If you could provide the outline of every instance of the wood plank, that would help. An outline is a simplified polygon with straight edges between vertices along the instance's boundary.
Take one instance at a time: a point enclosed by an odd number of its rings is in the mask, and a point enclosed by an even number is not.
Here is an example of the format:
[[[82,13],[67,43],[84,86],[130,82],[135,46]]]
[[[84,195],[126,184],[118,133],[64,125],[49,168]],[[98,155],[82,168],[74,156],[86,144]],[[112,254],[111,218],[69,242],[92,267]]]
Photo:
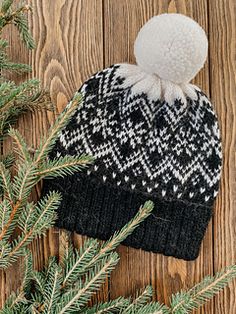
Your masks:
[[[32,76],[40,78],[43,86],[49,90],[56,107],[55,113],[45,113],[27,114],[20,120],[19,129],[27,138],[28,143],[37,146],[40,137],[47,130],[57,114],[62,111],[67,102],[85,79],[95,72],[113,63],[120,62],[134,63],[133,44],[139,29],[151,16],[166,12],[179,12],[194,18],[207,31],[209,38],[209,59],[204,68],[194,81],[198,85],[209,95],[210,94],[219,117],[224,151],[224,168],[221,187],[215,210],[214,225],[211,223],[206,234],[199,258],[193,262],[187,262],[121,246],[118,250],[121,256],[119,266],[113,274],[111,281],[107,281],[102,291],[94,298],[93,302],[123,295],[129,295],[151,283],[155,289],[154,298],[166,303],[171,293],[191,286],[201,280],[204,275],[212,273],[236,261],[235,236],[235,215],[234,208],[236,203],[235,180],[236,169],[235,138],[235,119],[236,87],[235,80],[236,66],[235,62],[236,46],[235,38],[236,26],[236,6],[234,0],[217,1],[191,0],[95,0],[59,0],[55,1],[39,0],[31,0],[34,10],[29,18],[30,25],[37,43],[37,48],[30,55],[18,40],[18,36],[14,29],[10,28],[6,35],[11,43],[9,51],[11,59],[32,64]],[[65,233],[53,228],[44,239],[34,241],[32,248],[36,267],[41,268],[50,255],[59,254],[63,249],[61,242],[66,243]],[[222,294],[196,313],[236,313],[235,295],[236,286],[234,282]],[[0,271],[0,306],[11,291],[19,285],[20,273],[19,262],[5,272]],[[84,243],[84,238],[78,235],[73,235],[73,241],[76,247]],[[5,151],[11,149],[10,141],[5,147]],[[22,81],[27,76],[19,76],[17,80]],[[38,189],[34,196],[40,195]]]
[[[121,256],[121,260],[118,267],[112,275],[110,286],[110,294],[112,299],[120,295],[128,295],[133,294],[137,289],[142,288],[146,285],[151,283],[156,290],[155,297],[162,302],[169,303],[168,298],[172,293],[184,288],[190,287],[195,283],[199,282],[204,275],[212,273],[213,269],[212,254],[212,225],[210,223],[199,258],[193,262],[187,262],[164,256],[157,254],[149,253],[122,246],[118,250]],[[133,53],[133,46],[138,30],[151,16],[166,12],[176,12],[186,14],[193,18],[208,32],[207,4],[204,0],[191,1],[131,0],[104,0],[104,40],[105,66],[115,63],[124,62],[136,63]],[[209,93],[209,87],[208,62],[204,68],[194,81],[198,85],[206,92]],[[203,309],[199,310],[198,313],[213,313],[212,305],[206,305]]]
[[[236,4],[234,0],[227,0],[223,1],[217,0],[213,3],[209,0],[209,22],[210,36],[209,40],[210,46],[210,59],[211,97],[216,108],[220,122],[222,140],[223,144],[223,157],[224,159],[220,193],[217,202],[214,220],[214,269],[217,271],[226,266],[236,263],[236,231],[235,227],[236,215],[235,209],[236,203],[236,184],[235,180],[236,174],[236,123],[235,119],[236,115],[236,65],[235,61],[236,51]],[[235,281],[215,299],[215,313],[236,313],[236,304],[235,300],[236,294],[236,284]]]

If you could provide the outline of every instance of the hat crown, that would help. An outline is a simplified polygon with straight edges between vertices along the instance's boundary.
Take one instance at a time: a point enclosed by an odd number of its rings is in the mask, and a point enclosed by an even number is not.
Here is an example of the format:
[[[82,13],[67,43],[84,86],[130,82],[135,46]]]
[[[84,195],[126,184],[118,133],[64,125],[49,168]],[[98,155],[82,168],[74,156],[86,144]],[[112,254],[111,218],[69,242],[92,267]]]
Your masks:
[[[217,189],[220,172],[220,155],[219,132],[215,115],[210,103],[205,95],[199,91],[195,91],[198,100],[189,99],[186,107],[180,100],[176,99],[174,105],[158,98],[150,99],[145,92],[134,93],[132,86],[123,89],[122,85],[126,78],[120,76],[120,68],[126,68],[126,73],[130,69],[129,65],[120,64],[113,66],[98,73],[87,81],[82,87],[81,92],[84,98],[82,108],[78,108],[78,112],[66,129],[60,136],[60,143],[72,154],[89,154],[94,156],[96,160],[94,167],[89,171],[102,180],[116,186],[121,186],[126,189],[157,195],[164,193],[165,197],[184,198],[192,201],[201,199],[202,203],[210,199]],[[205,186],[205,193],[200,193],[200,187]],[[211,163],[211,171],[205,166]]]

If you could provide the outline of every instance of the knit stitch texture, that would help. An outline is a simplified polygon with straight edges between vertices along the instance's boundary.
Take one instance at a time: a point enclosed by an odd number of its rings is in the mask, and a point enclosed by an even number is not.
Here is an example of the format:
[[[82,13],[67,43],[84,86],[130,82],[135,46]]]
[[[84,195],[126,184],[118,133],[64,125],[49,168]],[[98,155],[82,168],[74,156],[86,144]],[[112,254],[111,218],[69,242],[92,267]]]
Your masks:
[[[107,239],[133,217],[139,208],[146,200],[151,199],[155,204],[155,210],[123,244],[176,257],[189,260],[197,258],[204,234],[212,214],[213,203],[218,191],[221,168],[221,145],[217,119],[211,104],[205,94],[197,88],[192,91],[194,97],[190,98],[187,94],[185,102],[181,97],[177,97],[171,102],[156,96],[151,87],[143,89],[139,79],[135,78],[135,67],[132,75],[124,75],[130,72],[130,65],[116,64],[96,74],[84,83],[80,90],[83,100],[70,122],[60,134],[51,156],[53,158],[66,155],[75,155],[88,154],[95,157],[95,164],[88,169],[68,177],[45,181],[43,193],[53,190],[60,191],[64,197],[58,212],[57,226],[99,239]]]

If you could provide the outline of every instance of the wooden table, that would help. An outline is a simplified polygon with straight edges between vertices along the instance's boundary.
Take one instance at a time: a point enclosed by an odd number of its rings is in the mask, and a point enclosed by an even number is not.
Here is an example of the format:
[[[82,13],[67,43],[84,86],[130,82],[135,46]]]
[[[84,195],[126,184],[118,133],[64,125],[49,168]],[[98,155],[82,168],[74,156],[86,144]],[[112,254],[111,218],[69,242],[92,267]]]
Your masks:
[[[52,98],[57,107],[57,114],[62,111],[67,102],[85,79],[95,72],[113,63],[124,62],[134,63],[133,44],[139,28],[152,16],[165,12],[179,12],[194,18],[207,32],[209,40],[209,58],[204,68],[193,81],[209,95],[218,114],[223,142],[224,158],[223,174],[220,191],[216,204],[214,218],[208,228],[199,258],[193,262],[187,262],[121,246],[118,250],[121,260],[118,267],[95,299],[104,300],[122,295],[128,296],[148,284],[152,284],[155,290],[154,298],[167,303],[171,293],[190,287],[199,281],[207,274],[211,274],[225,266],[236,262],[236,116],[236,5],[235,0],[181,0],[177,1],[159,0],[32,0],[33,12],[29,17],[30,26],[38,47],[29,54],[20,42],[16,33],[11,26],[5,36],[12,42],[9,52],[13,60],[32,64],[32,76],[40,79],[44,87],[49,89]],[[34,148],[38,145],[40,136],[44,134],[55,117],[55,113],[36,113],[26,115],[20,119],[19,129]],[[50,255],[57,254],[61,251],[65,233],[52,228],[44,239],[34,241],[32,248],[36,267],[41,268]],[[235,292],[236,284],[234,281],[226,290],[197,313],[236,314]],[[5,273],[0,272],[0,304],[11,290],[19,285],[19,262]],[[80,235],[72,235],[75,245],[78,246],[84,241]],[[17,80],[23,80],[27,77],[23,75]],[[36,198],[40,191],[35,191]],[[10,142],[6,150],[12,146]]]

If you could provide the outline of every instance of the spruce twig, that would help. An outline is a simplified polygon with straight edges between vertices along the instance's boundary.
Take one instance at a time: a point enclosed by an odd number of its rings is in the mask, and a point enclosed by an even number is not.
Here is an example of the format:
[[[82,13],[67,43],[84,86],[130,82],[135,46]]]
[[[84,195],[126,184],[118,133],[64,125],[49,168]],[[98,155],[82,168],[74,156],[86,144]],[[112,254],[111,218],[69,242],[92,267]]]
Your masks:
[[[26,274],[20,289],[9,298],[0,314],[9,313],[10,310],[14,309],[14,313],[30,313],[33,308],[35,313],[51,313],[56,314],[71,313],[75,312],[79,314],[85,313],[90,314],[120,313],[131,314],[183,314],[190,313],[202,305],[227,285],[229,281],[236,277],[236,266],[234,265],[227,268],[218,273],[214,277],[207,276],[203,281],[187,291],[182,291],[172,296],[170,308],[156,301],[150,302],[152,295],[152,290],[150,286],[146,287],[141,294],[136,296],[134,299],[121,297],[115,300],[98,304],[89,308],[88,302],[93,294],[99,289],[104,281],[116,265],[119,259],[117,253],[109,252],[102,259],[98,260],[94,267],[89,269],[83,274],[79,274],[76,280],[65,290],[62,286],[64,277],[73,266],[70,259],[64,256],[64,263],[59,264],[55,258],[50,258],[48,266],[42,272],[32,271],[32,258],[27,253],[26,258]],[[80,259],[80,253],[77,251],[76,258]],[[80,249],[84,252],[86,248]],[[127,224],[124,228],[128,228]]]
[[[24,296],[28,301],[28,306],[33,306],[37,311],[37,313],[52,313],[59,314],[68,313],[72,311],[79,311],[86,308],[87,304],[91,297],[101,286],[117,264],[119,260],[118,254],[113,252],[116,246],[131,233],[150,213],[153,207],[152,202],[146,202],[144,206],[140,208],[138,213],[128,224],[123,227],[121,231],[116,233],[116,237],[112,237],[106,244],[107,248],[111,244],[109,249],[104,251],[100,248],[97,240],[88,240],[80,251],[72,249],[71,245],[65,254],[62,264],[57,263],[56,258],[50,258],[48,267],[44,271],[40,272],[32,271],[32,258],[26,256],[26,273],[21,290],[27,292]],[[122,309],[131,303],[128,299],[121,298],[116,302],[111,302],[105,306],[100,304],[100,312],[106,308],[106,313],[114,312],[117,308]],[[25,231],[25,235],[28,236],[27,230],[32,230],[32,222],[27,220],[28,212],[26,211],[20,219],[20,228]],[[134,304],[140,307],[144,303],[144,299],[148,300],[146,294],[145,291],[142,296],[134,301]],[[95,263],[86,268],[90,261],[90,257],[96,256],[100,254]],[[35,294],[30,293],[29,287],[33,287]],[[24,240],[24,236],[18,243],[19,246]],[[45,204],[42,203],[42,207],[47,211]],[[36,284],[29,283],[29,278]],[[34,213],[40,212],[34,208]],[[26,306],[23,303],[19,306]],[[32,209],[30,205],[28,211]]]
[[[236,277],[236,265],[233,265],[217,273],[212,277],[208,276],[204,278],[202,282],[194,286],[193,288],[186,292],[184,291],[178,293],[172,296],[171,306],[172,312],[170,312],[174,314],[185,313],[189,313],[198,308],[205,303],[210,299],[216,294],[220,292],[229,282]]]
[[[40,146],[42,150],[39,149],[32,157],[29,153],[28,147],[20,133],[10,127],[9,135],[15,140],[17,147],[15,151],[18,155],[18,160],[16,166],[17,172],[12,181],[9,170],[5,167],[3,163],[0,163],[0,174],[2,178],[2,188],[4,192],[4,196],[10,203],[4,203],[4,208],[3,215],[1,220],[2,226],[0,230],[0,240],[2,254],[0,254],[0,267],[6,267],[16,260],[17,257],[23,255],[24,249],[36,236],[44,234],[47,229],[52,226],[56,218],[55,214],[55,210],[59,205],[59,201],[54,202],[44,203],[39,202],[34,206],[27,202],[34,186],[42,179],[46,177],[51,177],[64,176],[80,170],[92,162],[92,158],[87,156],[73,157],[68,156],[48,161],[47,156],[53,147],[57,137],[58,132],[66,125],[77,108],[78,102],[82,98],[78,94],[70,103],[67,108],[57,119],[54,126],[51,127],[48,137],[41,140]],[[18,237],[10,246],[8,242],[1,242],[2,241],[8,240],[13,231],[18,226],[22,230],[23,234]],[[32,227],[26,226],[26,221]],[[9,210],[9,204],[11,209]],[[39,215],[36,214],[38,211]]]
[[[85,310],[84,313],[85,314],[103,314],[118,313],[122,313],[122,311],[126,309],[127,305],[128,307],[129,305],[130,300],[122,297],[120,297],[116,299],[108,302],[102,303],[96,305],[91,308]]]
[[[85,306],[93,294],[99,289],[101,285],[110,274],[117,264],[119,260],[117,253],[112,253],[99,262],[96,266],[93,272],[88,272],[88,278],[80,289],[75,289],[68,292],[61,298],[57,313],[62,314],[67,313],[68,310],[74,308],[79,310],[81,307]]]
[[[39,163],[44,161],[46,156],[49,154],[56,141],[59,131],[63,129],[69,121],[73,114],[77,108],[79,103],[81,103],[82,99],[82,98],[80,94],[75,94],[75,95],[72,100],[68,105],[63,113],[58,118],[54,124],[50,129],[47,138],[40,142],[39,148],[38,149],[38,153],[36,153],[35,158],[34,160],[35,164],[40,164]]]
[[[105,257],[111,252],[123,241],[138,227],[141,222],[149,216],[154,207],[153,202],[147,201],[139,210],[133,219],[119,231],[116,232],[111,239],[106,242],[97,251],[98,244],[98,240],[89,240],[85,242],[84,249],[80,251],[80,254],[74,254],[73,250],[70,246],[63,262],[67,266],[69,262],[70,267],[69,269],[65,268],[66,270],[65,276],[62,284],[62,288],[66,288],[66,286],[71,285],[77,279],[79,275],[82,275],[91,269],[101,260]]]
[[[149,201],[147,201],[140,209],[137,213],[135,217],[128,223],[128,229],[126,225],[119,231],[116,232],[111,239],[104,243],[101,248],[97,255],[90,261],[86,267],[86,269],[87,269],[93,266],[100,259],[107,254],[113,250],[133,232],[143,220],[147,218],[151,213],[154,207],[154,206],[153,202]]]
[[[16,26],[18,30],[22,40],[28,49],[32,49],[35,48],[35,44],[31,34],[29,30],[28,23],[26,17],[26,13],[31,10],[31,8],[28,4],[24,4],[13,9],[13,1],[5,0],[3,0],[2,3],[0,11],[0,33],[6,25],[12,24]]]
[[[126,314],[133,311],[134,312],[136,311],[145,305],[151,300],[153,291],[151,286],[148,286],[134,299],[124,311],[123,313]]]

